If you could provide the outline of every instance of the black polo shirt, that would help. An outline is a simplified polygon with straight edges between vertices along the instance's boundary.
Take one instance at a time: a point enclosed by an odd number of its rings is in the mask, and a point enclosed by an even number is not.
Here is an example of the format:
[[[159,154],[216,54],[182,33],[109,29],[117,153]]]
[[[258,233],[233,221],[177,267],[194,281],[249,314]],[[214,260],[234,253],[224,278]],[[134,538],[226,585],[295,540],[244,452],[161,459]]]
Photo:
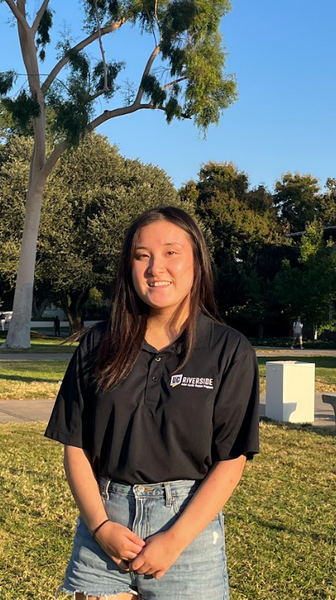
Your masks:
[[[83,448],[91,453],[95,474],[108,476],[114,481],[132,484],[185,479],[203,479],[215,461],[232,459],[244,454],[250,459],[258,450],[259,402],[258,383],[258,368],[255,353],[244,336],[230,327],[212,320],[201,313],[198,318],[196,343],[188,363],[174,374],[178,366],[183,348],[183,336],[161,352],[144,342],[133,369],[126,379],[110,392],[98,393],[92,383],[92,368],[94,356],[107,324],[100,323],[88,332],[73,355],[58,395],[45,435],[64,444]]]

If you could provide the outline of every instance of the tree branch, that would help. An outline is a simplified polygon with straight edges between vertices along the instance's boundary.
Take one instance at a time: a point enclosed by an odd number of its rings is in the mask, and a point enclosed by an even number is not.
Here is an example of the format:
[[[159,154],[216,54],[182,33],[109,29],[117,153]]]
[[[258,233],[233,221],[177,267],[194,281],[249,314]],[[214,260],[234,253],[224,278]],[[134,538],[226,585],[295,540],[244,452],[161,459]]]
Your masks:
[[[102,42],[101,30],[101,26],[100,22],[99,13],[97,5],[97,0],[94,0],[95,10],[97,22],[98,30],[99,45],[100,47],[102,58],[104,73],[104,91],[108,92],[109,90],[107,80],[107,69],[105,57],[105,53]]]
[[[164,90],[182,81],[187,80],[187,76],[183,76],[163,86],[162,89]]]
[[[61,70],[69,61],[69,58],[66,54],[55,66],[50,73],[42,86],[42,90],[44,94],[45,94]],[[78,52],[85,48],[99,37],[99,32],[97,31],[92,34],[80,42],[70,50],[73,52]],[[103,28],[100,32],[102,36],[107,34],[118,29],[127,21],[123,18],[108,26]]]
[[[35,35],[41,20],[47,8],[50,1],[51,0],[44,0],[43,4],[42,5],[38,11],[33,23],[32,28],[34,35]]]
[[[143,93],[142,82],[145,76],[149,74],[150,70],[155,59],[160,51],[160,45],[157,45],[154,49],[149,58],[146,65],[142,75],[141,80],[136,97],[134,101],[134,104],[139,104],[141,100]]]
[[[42,178],[42,180],[46,180],[56,164],[58,160],[67,147],[66,141],[63,141],[56,146],[36,176],[38,178]]]
[[[102,95],[108,91],[110,90],[108,90],[102,89],[89,97],[88,102],[89,103],[93,102],[95,100]]]
[[[25,17],[13,0],[5,0],[6,3],[17,20],[22,26],[26,31],[30,29]]]
[[[165,112],[165,107],[155,106],[151,103],[145,104],[138,103],[138,104],[133,103],[132,105],[125,107],[121,107],[110,111],[106,110],[89,124],[87,128],[87,133],[92,131],[105,122],[110,119],[125,115],[130,114],[142,109],[149,110],[160,110]],[[186,119],[191,119],[190,115],[184,114],[180,115]]]

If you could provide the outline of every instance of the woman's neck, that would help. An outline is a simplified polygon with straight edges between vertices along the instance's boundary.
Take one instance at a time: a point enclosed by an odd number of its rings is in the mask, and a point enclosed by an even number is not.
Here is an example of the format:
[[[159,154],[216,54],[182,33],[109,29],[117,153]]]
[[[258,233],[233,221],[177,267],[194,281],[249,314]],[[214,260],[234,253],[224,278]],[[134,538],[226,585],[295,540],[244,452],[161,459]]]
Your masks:
[[[173,315],[168,316],[160,312],[153,312],[148,316],[146,333],[145,338],[148,343],[159,350],[161,350],[176,340],[181,334],[185,328],[188,317],[187,311],[183,311],[179,314],[174,313]]]

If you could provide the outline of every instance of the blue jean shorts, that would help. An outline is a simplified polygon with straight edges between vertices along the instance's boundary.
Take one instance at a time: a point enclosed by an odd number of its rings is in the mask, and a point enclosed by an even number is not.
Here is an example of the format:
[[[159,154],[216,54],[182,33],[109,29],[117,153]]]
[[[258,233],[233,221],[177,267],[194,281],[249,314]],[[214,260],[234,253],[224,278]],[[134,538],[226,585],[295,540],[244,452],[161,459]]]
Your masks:
[[[75,598],[75,593],[80,592],[89,596],[106,597],[126,593],[138,595],[140,600],[195,600],[229,600],[229,589],[226,563],[223,515],[221,511],[207,527],[187,547],[161,579],[157,580],[151,576],[122,571],[109,557],[91,535],[80,516],[77,522],[72,554],[66,572],[65,581],[58,591],[70,594]],[[196,481],[184,480],[164,483],[136,485],[132,486],[112,482],[102,478],[99,483],[101,493],[107,514],[110,520],[126,526],[143,539],[170,528],[190,501],[199,485]]]

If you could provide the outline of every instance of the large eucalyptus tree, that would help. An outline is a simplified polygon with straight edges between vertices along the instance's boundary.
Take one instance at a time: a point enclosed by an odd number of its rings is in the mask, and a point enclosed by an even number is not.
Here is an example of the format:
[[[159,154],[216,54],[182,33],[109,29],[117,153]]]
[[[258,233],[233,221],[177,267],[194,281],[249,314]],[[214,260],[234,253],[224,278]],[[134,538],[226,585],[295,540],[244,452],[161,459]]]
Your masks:
[[[50,41],[54,11],[66,11],[57,5],[52,9],[52,0],[2,0],[16,23],[20,48],[27,75],[27,85],[11,97],[11,90],[15,89],[16,74],[9,63],[8,71],[0,73],[0,90],[6,110],[11,114],[13,122],[24,133],[32,134],[34,138],[34,151],[31,163],[26,203],[26,213],[17,278],[12,320],[6,343],[9,348],[30,347],[30,325],[36,249],[43,191],[48,177],[62,154],[69,145],[77,144],[84,135],[110,119],[140,110],[161,110],[169,123],[174,118],[191,118],[200,129],[206,130],[210,124],[218,122],[221,112],[233,102],[236,96],[235,83],[232,77],[224,75],[225,57],[219,27],[221,19],[230,8],[229,0],[82,0],[82,9],[87,35],[75,44],[66,39],[57,40],[61,54],[47,75],[42,75],[40,68]],[[104,49],[105,38],[121,29],[128,22],[136,25],[153,39],[153,47],[139,75],[139,83],[133,98],[118,106],[113,103],[116,97],[117,78],[124,65],[108,58]],[[46,142],[46,125],[48,113],[52,115],[52,125],[55,143],[50,150]],[[92,68],[88,56],[88,50],[95,46],[100,50],[100,61]],[[103,97],[110,102],[109,108],[99,114],[98,110],[101,105],[97,100]],[[158,71],[166,78],[161,80],[157,71],[153,72],[154,62],[160,60],[163,68]],[[134,58],[137,54],[135,37]]]

